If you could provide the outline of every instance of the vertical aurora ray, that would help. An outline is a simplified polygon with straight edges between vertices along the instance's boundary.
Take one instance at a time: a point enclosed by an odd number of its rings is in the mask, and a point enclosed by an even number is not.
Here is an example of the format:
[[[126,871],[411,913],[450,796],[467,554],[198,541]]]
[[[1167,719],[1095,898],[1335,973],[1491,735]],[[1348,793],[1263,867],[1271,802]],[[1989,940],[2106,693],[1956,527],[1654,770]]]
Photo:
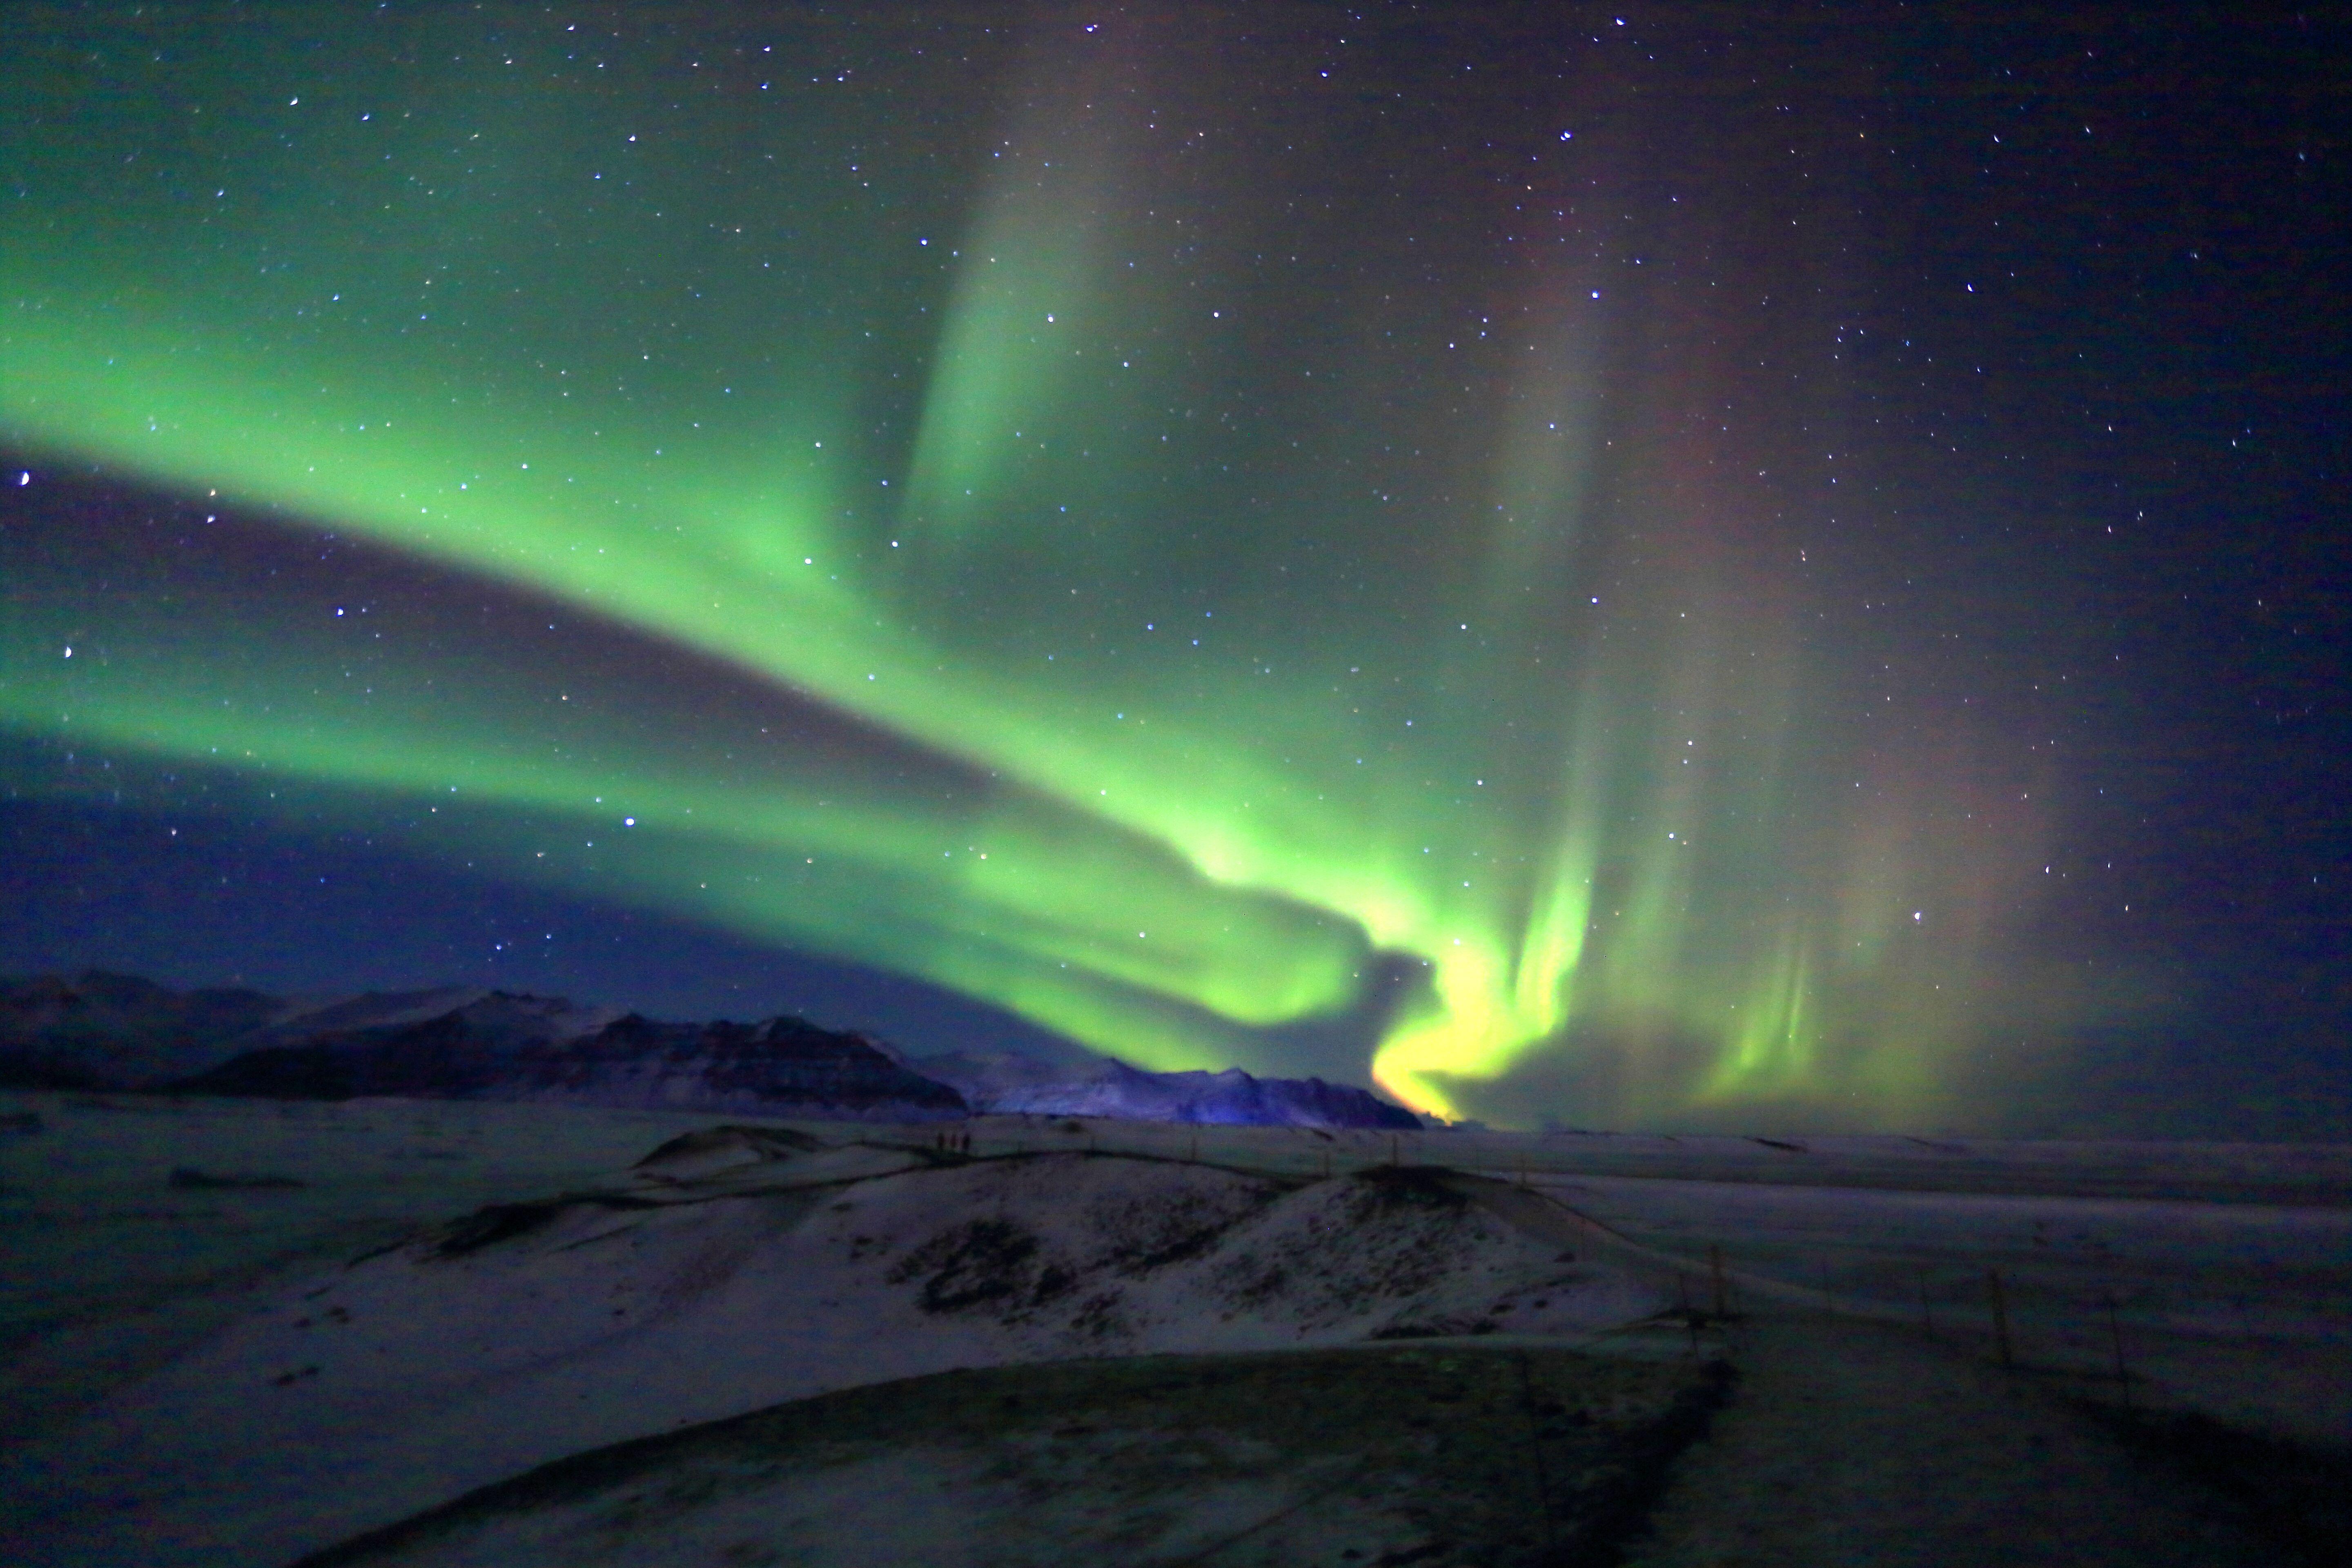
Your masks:
[[[470,851],[609,826],[615,801],[644,818],[606,848],[594,877],[650,906],[937,980],[1148,1064],[1281,1067],[1256,1032],[1363,1007],[1383,953],[1416,966],[1370,1051],[1379,1081],[1420,1109],[1525,1120],[1548,1109],[1510,1089],[1529,1064],[1597,1048],[1664,1063],[1605,1113],[1632,1118],[1757,1100],[1851,1101],[1892,1117],[1936,1103],[1938,1052],[1976,1037],[1960,1001],[2019,901],[2027,840],[1952,825],[1996,788],[1966,766],[1917,767],[1842,709],[1835,656],[1803,645],[1790,549],[1680,410],[1744,393],[1731,370],[1694,361],[1708,306],[1660,287],[1620,303],[1617,258],[1433,278],[1399,234],[1365,243],[1300,215],[1297,189],[1373,205],[1385,188],[1328,129],[1332,105],[1286,107],[1304,173],[1263,146],[1193,144],[1230,101],[1171,58],[1139,89],[1140,47],[1037,72],[1022,114],[907,125],[800,86],[833,41],[740,36],[644,40],[594,87],[558,24],[516,20],[485,58],[445,19],[329,25],[360,63],[323,77],[252,30],[152,37],[161,63],[67,68],[8,101],[8,147],[30,194],[0,216],[0,419],[17,447],[332,528],[666,641],[792,702],[848,716],[870,740],[819,758],[723,752],[740,713],[602,699],[612,681],[505,656],[377,653],[425,705],[322,686],[334,649],[286,627],[226,701],[219,639],[277,624],[248,598],[192,603],[176,646],[59,584],[5,628],[0,724],[311,785],[344,804],[459,795]],[[963,792],[952,804],[898,785],[857,746],[908,748]],[[541,687],[562,679],[585,698],[551,749]],[[62,665],[68,637],[116,649],[106,671]],[[1547,199],[1591,176],[1536,152]],[[513,875],[572,885],[585,871],[510,858]],[[719,63],[698,100],[673,101],[705,53]]]

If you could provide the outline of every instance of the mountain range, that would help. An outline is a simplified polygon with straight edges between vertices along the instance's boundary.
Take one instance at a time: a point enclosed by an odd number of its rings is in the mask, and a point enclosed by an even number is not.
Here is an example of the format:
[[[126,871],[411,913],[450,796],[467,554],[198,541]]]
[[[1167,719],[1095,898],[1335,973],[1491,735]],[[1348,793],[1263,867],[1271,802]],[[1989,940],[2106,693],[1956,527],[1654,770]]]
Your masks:
[[[236,987],[177,992],[142,978],[96,971],[0,982],[0,1087],[132,1090],[319,1100],[374,1096],[524,1101],[894,1121],[950,1119],[982,1113],[1028,1113],[1197,1123],[1405,1129],[1419,1119],[1362,1089],[1315,1079],[1261,1079],[1238,1069],[1157,1073],[1075,1049],[1066,1060],[954,1052],[916,1059],[864,1033],[831,1030],[790,1015],[756,1022],[660,1022],[632,1012],[472,986],[290,999]]]

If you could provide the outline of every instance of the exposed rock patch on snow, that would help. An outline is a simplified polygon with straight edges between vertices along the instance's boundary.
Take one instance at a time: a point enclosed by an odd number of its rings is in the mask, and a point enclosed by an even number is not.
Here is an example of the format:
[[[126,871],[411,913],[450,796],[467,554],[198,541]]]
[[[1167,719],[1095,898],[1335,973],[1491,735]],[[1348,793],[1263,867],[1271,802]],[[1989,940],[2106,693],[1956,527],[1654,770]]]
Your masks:
[[[782,1128],[724,1126],[688,1131],[660,1145],[631,1168],[643,1176],[675,1182],[688,1182],[749,1166],[762,1166],[820,1151],[824,1144],[810,1135]]]

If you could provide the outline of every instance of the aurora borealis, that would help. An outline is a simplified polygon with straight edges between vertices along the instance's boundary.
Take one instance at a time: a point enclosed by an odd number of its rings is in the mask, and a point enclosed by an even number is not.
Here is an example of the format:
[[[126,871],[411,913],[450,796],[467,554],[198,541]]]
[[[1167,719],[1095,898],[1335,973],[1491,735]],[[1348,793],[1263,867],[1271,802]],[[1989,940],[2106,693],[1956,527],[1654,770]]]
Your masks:
[[[2074,1035],[2162,1018],[2186,994],[2163,944],[2129,922],[2142,842],[2108,801],[2147,688],[2137,614],[2194,519],[2142,458],[2179,444],[2121,389],[2143,322],[2081,318],[2101,216],[2070,195],[2133,166],[2129,115],[2057,45],[2017,44],[2013,92],[1933,86],[2013,41],[1881,37],[1874,60],[1665,13],[1454,26],[1317,12],[982,16],[320,8],[264,13],[58,12],[10,45],[0,247],[0,422],[20,490],[106,483],[178,509],[146,531],[18,521],[5,530],[0,700],[15,799],[113,801],[160,823],[198,779],[212,810],[363,836],[412,856],[940,986],[1139,1065],[1364,1073],[1418,1110],[1516,1123],[1966,1123],[2053,1074]],[[2334,851],[2296,840],[2281,885]]]

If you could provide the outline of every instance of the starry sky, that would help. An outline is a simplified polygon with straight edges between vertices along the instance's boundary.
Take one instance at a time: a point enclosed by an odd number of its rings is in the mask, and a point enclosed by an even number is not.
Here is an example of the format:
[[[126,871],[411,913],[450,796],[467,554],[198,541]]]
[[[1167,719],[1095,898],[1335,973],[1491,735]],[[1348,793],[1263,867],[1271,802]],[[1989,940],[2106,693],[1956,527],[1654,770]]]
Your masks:
[[[1990,24],[1905,8],[1763,17],[1747,9],[385,6],[20,8],[0,103],[0,972],[99,966],[291,993],[471,980],[703,1017],[798,1010],[924,1050],[1084,1046],[1136,1062],[1371,1080],[1417,1110],[1503,1125],[2338,1137],[2352,1106],[2352,739],[2345,475],[2347,61],[2338,23],[2048,14]]]

